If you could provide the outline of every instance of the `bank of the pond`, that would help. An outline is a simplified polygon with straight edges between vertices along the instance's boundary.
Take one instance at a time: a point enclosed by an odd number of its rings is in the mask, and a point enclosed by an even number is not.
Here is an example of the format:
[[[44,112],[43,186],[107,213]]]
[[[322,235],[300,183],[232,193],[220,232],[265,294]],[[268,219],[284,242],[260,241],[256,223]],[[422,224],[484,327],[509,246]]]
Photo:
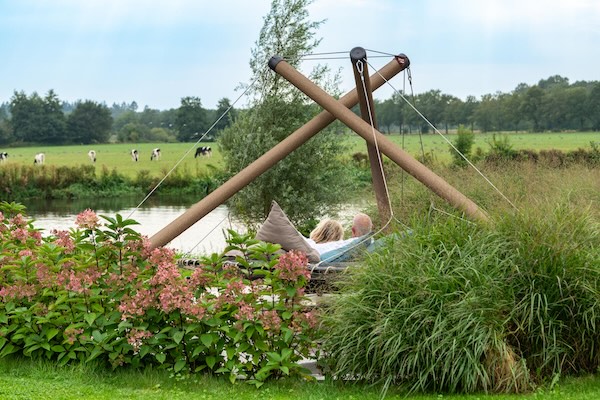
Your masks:
[[[55,199],[108,198],[136,195],[143,196],[156,188],[157,194],[169,196],[196,195],[205,195],[209,193],[221,184],[224,176],[219,171],[195,173],[189,171],[176,169],[164,177],[152,176],[148,170],[140,170],[135,177],[131,178],[120,173],[115,169],[102,168],[98,172],[94,165],[62,166],[45,165],[39,166],[28,166],[13,164],[8,164],[0,167],[0,200],[20,202],[32,198]]]

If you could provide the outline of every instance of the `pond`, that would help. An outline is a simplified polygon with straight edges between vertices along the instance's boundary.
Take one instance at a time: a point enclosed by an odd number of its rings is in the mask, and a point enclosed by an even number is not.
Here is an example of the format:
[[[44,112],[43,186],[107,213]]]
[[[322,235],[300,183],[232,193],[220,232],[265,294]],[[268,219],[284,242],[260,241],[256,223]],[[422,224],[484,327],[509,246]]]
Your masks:
[[[138,209],[139,198],[107,198],[76,200],[31,200],[24,202],[29,216],[34,219],[34,227],[43,229],[48,235],[52,229],[67,230],[75,227],[76,215],[88,208],[95,211],[99,215],[104,215],[114,218],[116,214],[138,221],[139,225],[132,225],[133,229],[142,234],[151,237],[178,217],[199,200],[195,198],[178,197],[172,198],[163,196],[146,200]],[[246,232],[245,226],[235,219],[226,205],[221,205],[193,225],[172,241],[166,246],[185,254],[196,255],[200,254],[204,255],[222,251],[226,245],[225,234],[229,228],[239,232]],[[348,228],[351,224],[352,216],[359,210],[364,208],[356,204],[345,204],[336,216]]]
[[[65,229],[74,228],[77,214],[88,208],[92,209],[99,215],[104,215],[114,218],[117,213],[136,221],[140,224],[132,226],[134,230],[151,237],[186,211],[198,199],[172,198],[150,198],[136,210],[140,200],[131,198],[92,199],[69,201],[64,200],[40,201],[35,200],[26,202],[27,212],[30,217],[35,219],[34,224],[36,228],[44,229],[44,233],[48,233],[53,229]],[[206,254],[222,251],[226,244],[225,233],[227,229],[233,229],[239,232],[244,232],[245,228],[231,217],[229,210],[225,205],[218,207],[172,241],[168,246],[180,252],[195,254]]]

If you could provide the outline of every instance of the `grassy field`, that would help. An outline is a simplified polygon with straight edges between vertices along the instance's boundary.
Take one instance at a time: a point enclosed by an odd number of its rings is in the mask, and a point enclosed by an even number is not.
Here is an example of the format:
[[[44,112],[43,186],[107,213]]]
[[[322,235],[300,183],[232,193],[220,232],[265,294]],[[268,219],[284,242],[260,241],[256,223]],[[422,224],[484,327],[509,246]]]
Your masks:
[[[10,154],[6,163],[14,163],[28,165],[33,165],[34,155],[42,151],[46,155],[45,164],[59,166],[76,166],[91,163],[87,155],[88,151],[92,149],[97,153],[96,171],[100,171],[104,166],[110,170],[115,169],[124,176],[135,177],[139,171],[148,170],[152,176],[163,176],[170,170],[176,166],[181,170],[186,170],[193,174],[213,168],[222,168],[223,161],[214,143],[202,143],[202,146],[211,146],[213,150],[212,156],[194,158],[195,148],[193,143],[146,143],[142,144],[115,144],[63,146],[25,147],[2,149]],[[156,161],[149,160],[153,148],[161,148],[161,158]],[[134,147],[139,153],[139,162],[134,162],[129,154]]]
[[[590,142],[600,142],[600,132],[584,132],[581,133],[496,133],[497,138],[501,136],[507,136],[510,143],[515,150],[528,149],[536,151],[554,149],[564,151],[575,150],[579,148],[590,149]],[[423,150],[427,154],[432,154],[436,160],[447,163],[451,158],[448,141],[452,142],[456,141],[456,134],[441,135],[434,133],[423,135],[414,134],[410,135],[393,134],[387,137],[413,155],[421,155],[421,141]],[[479,147],[486,152],[490,149],[489,143],[495,134],[490,133],[482,134],[477,132],[473,149]],[[351,153],[365,150],[363,139],[356,135],[348,137]]]
[[[148,170],[152,176],[163,176],[172,168],[177,167],[195,174],[211,168],[223,168],[223,159],[215,143],[202,143],[203,146],[211,146],[213,150],[212,157],[204,157],[194,158],[195,147],[194,143],[155,143],[133,144],[107,144],[88,146],[81,145],[73,146],[57,146],[6,148],[1,150],[9,153],[8,163],[32,165],[35,153],[42,152],[46,153],[46,164],[60,166],[72,166],[91,163],[86,153],[93,148],[97,153],[97,172],[104,166],[110,170],[115,168],[124,176],[135,177],[140,170]],[[522,149],[540,150],[555,149],[565,151],[581,148],[590,149],[590,142],[600,142],[600,132],[587,132],[585,133],[518,133],[506,133],[515,150]],[[418,134],[406,135],[393,134],[388,137],[412,155],[421,155],[421,141],[423,151],[443,163],[451,159],[449,145],[445,139],[453,142],[457,136],[450,134],[443,137],[437,134],[417,135]],[[355,134],[344,135],[344,139],[348,144],[348,154],[367,151],[363,139]],[[480,147],[485,151],[489,150],[488,142],[492,139],[493,134],[476,134],[475,148]],[[157,147],[161,148],[161,158],[157,161],[150,161],[151,150]],[[139,151],[140,159],[137,163],[132,161],[129,153],[134,147]]]

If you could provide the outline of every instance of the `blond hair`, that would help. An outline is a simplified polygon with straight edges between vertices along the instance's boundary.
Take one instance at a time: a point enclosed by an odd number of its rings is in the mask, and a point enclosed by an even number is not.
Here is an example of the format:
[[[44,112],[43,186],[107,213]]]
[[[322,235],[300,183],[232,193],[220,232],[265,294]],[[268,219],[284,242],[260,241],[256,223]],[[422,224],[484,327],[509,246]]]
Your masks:
[[[317,243],[322,243],[340,240],[343,239],[344,232],[343,227],[341,223],[335,220],[331,219],[325,219],[319,223],[315,229],[310,233],[310,239],[314,240],[316,244]]]

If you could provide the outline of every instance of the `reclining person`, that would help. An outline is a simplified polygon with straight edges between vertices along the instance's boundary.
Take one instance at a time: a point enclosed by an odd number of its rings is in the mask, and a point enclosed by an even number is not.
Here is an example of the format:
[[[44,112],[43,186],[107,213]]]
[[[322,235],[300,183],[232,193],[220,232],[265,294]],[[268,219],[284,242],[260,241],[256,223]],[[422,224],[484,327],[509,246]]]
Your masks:
[[[358,213],[353,217],[352,236],[350,239],[342,240],[344,230],[337,240],[317,242],[314,238],[319,238],[321,233],[328,230],[331,234],[331,237],[337,237],[332,233],[338,230],[336,223],[341,229],[341,224],[334,220],[323,220],[311,233],[310,238],[306,239],[310,246],[316,249],[320,253],[321,261],[330,262],[337,262],[346,261],[352,258],[355,254],[354,250],[359,248],[363,249],[370,245],[373,239],[368,236],[372,233],[373,224],[370,217],[363,213]]]

